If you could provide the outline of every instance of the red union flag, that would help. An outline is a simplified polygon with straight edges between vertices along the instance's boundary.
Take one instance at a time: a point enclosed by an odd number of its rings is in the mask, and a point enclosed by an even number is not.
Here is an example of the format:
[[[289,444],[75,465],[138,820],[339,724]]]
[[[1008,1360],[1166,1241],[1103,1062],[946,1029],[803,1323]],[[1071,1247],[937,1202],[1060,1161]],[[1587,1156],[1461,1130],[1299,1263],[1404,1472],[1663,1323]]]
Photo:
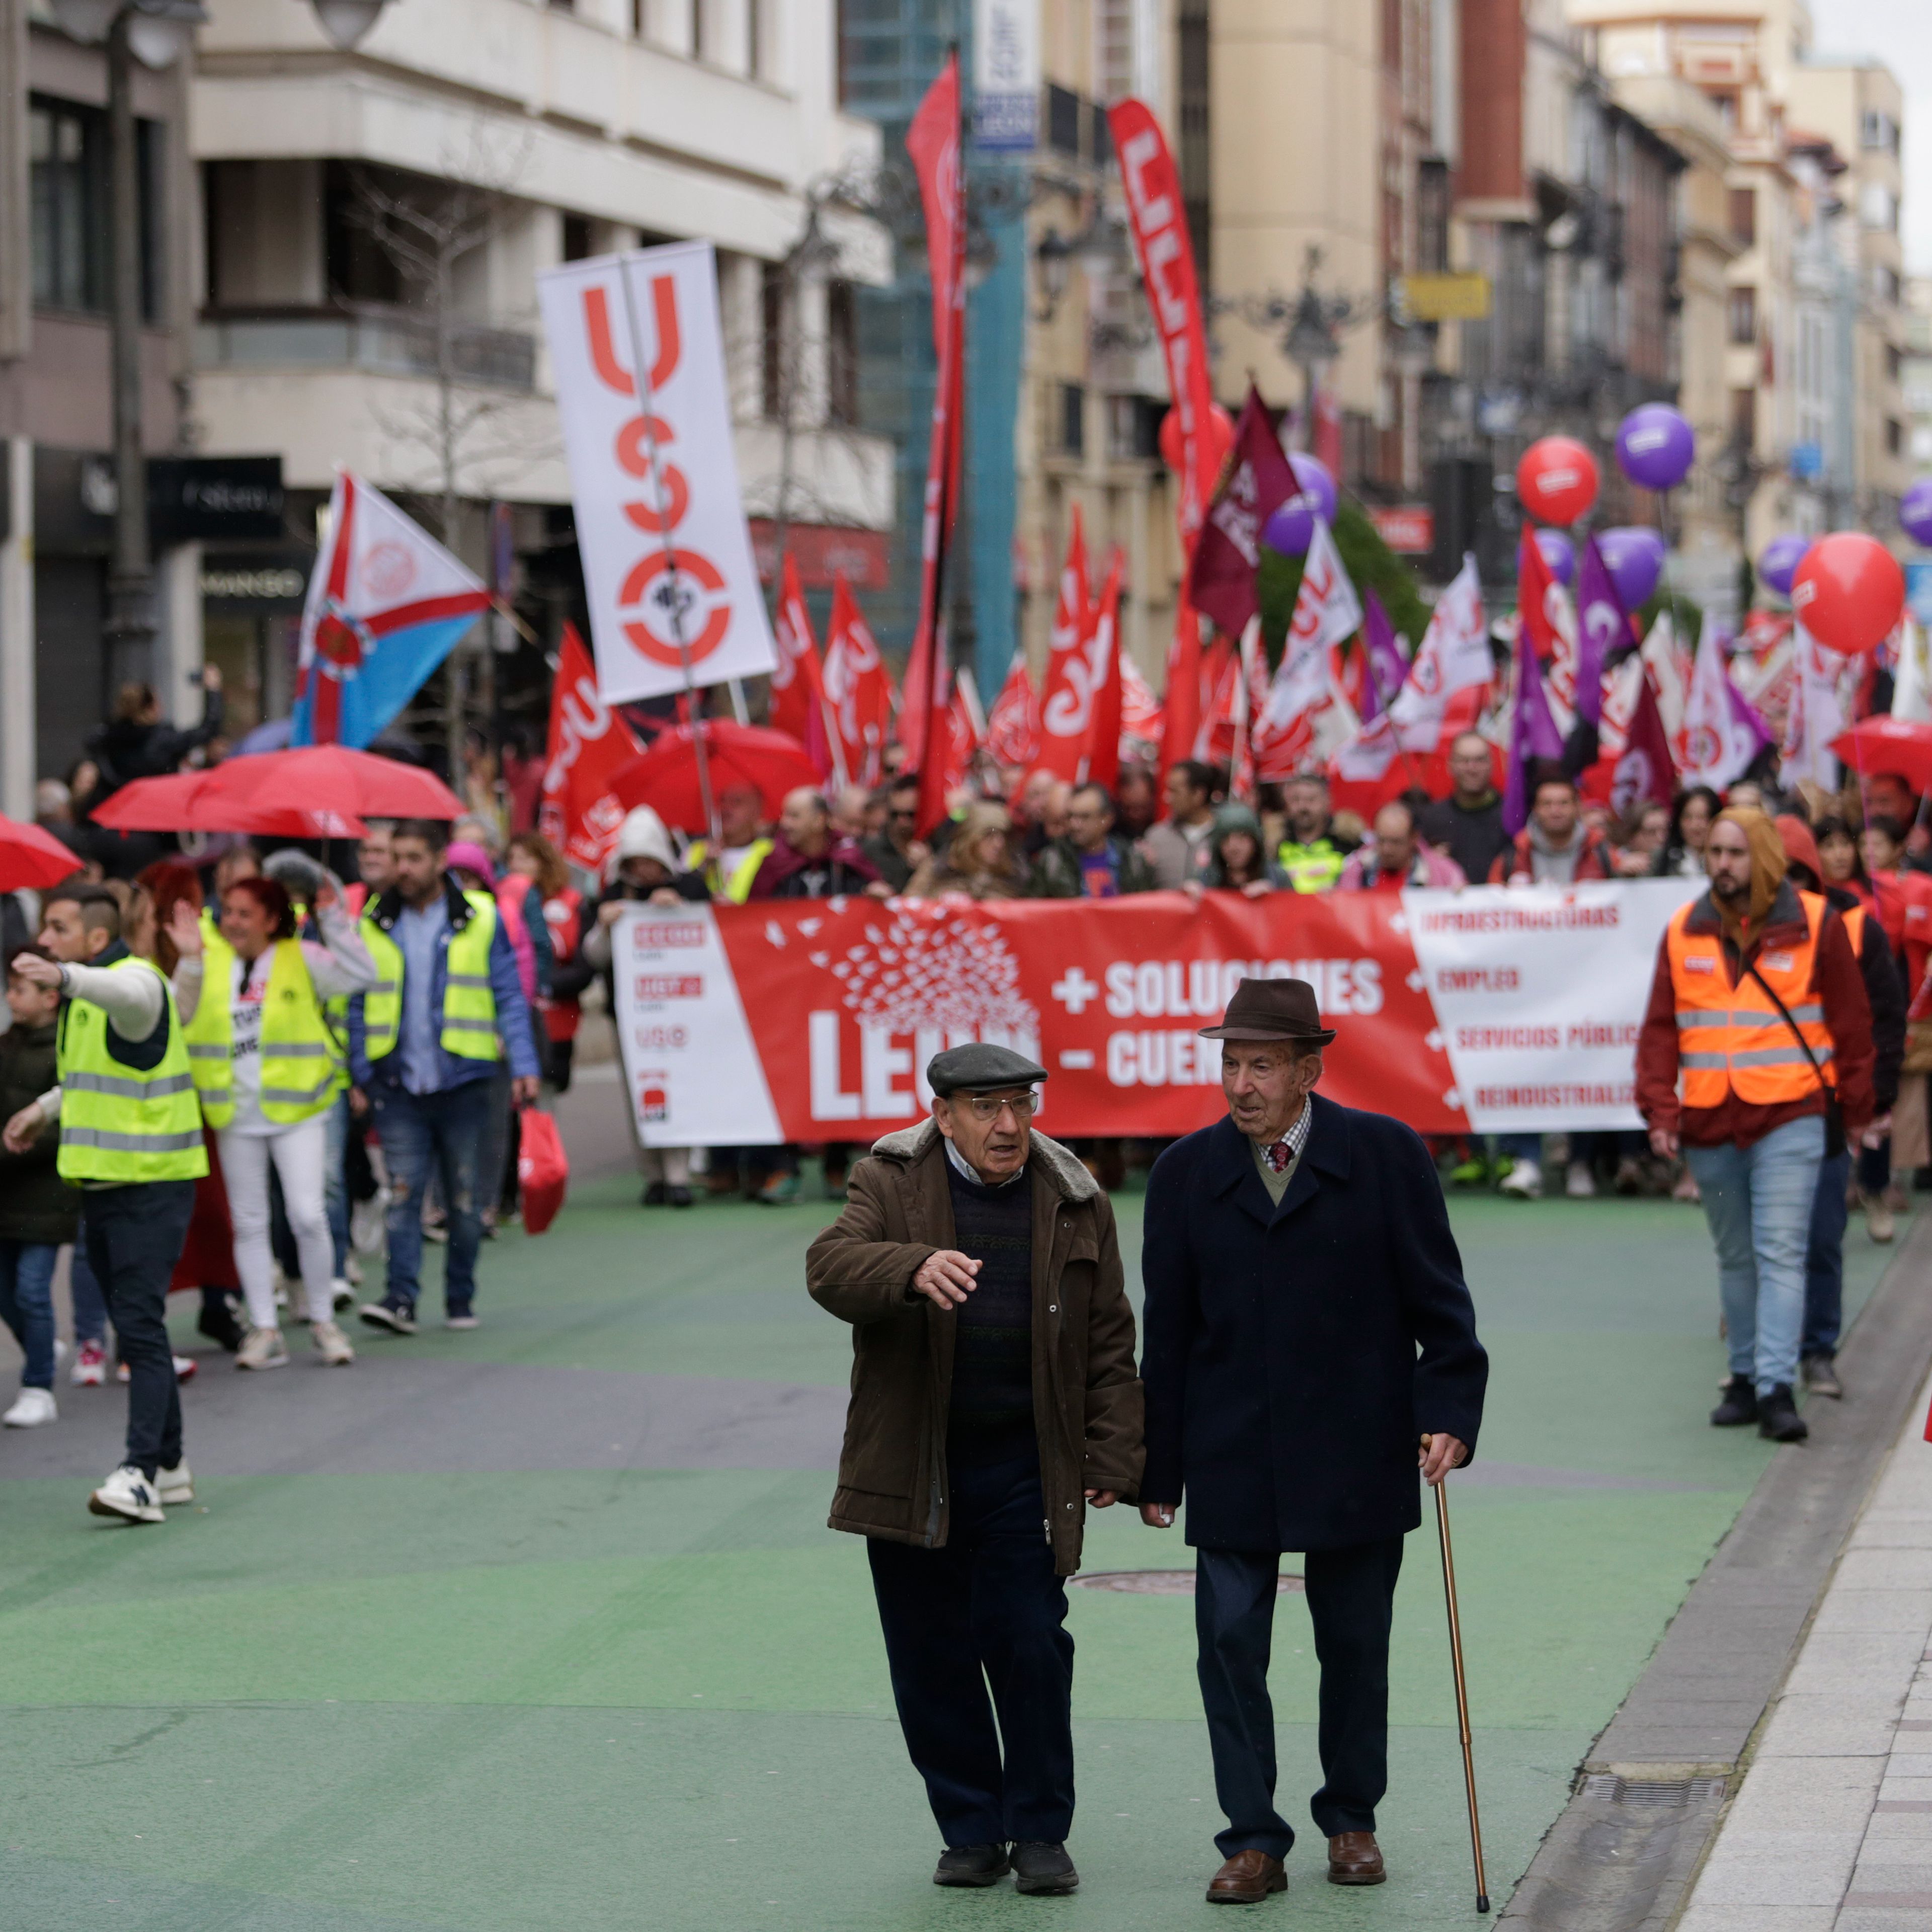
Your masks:
[[[539,827],[572,864],[599,872],[616,839],[625,812],[608,788],[610,773],[638,754],[640,746],[626,725],[609,710],[598,692],[594,668],[575,628],[565,624],[553,694],[539,817]]]
[[[1093,623],[1083,520],[1078,501],[1073,505],[1066,554],[1060,574],[1056,613],[1050,637],[1049,654],[1042,686],[1038,760],[1040,766],[1069,781],[1076,778],[1087,740],[1091,714],[1090,669],[1086,654]]]
[[[711,244],[694,242],[571,262],[538,274],[538,289],[570,475],[599,687],[607,701],[621,702],[682,690],[688,678],[700,686],[772,671],[774,650],[739,489]]]
[[[996,698],[988,722],[988,744],[997,760],[1004,766],[1030,766],[1037,755],[1040,741],[1040,726],[1036,696],[1023,655],[1016,652],[1006,680]]]
[[[783,562],[781,593],[775,627],[777,662],[771,676],[770,721],[773,728],[789,733],[805,745],[821,775],[842,788],[848,782],[842,746],[829,722],[821,664],[794,556],[788,551]]]
[[[1238,635],[1259,608],[1256,584],[1264,528],[1272,512],[1296,491],[1295,479],[1257,389],[1252,384],[1235,431],[1226,478],[1214,499],[1194,550],[1186,587],[1186,600],[1229,635]]]
[[[835,574],[833,601],[823,676],[843,765],[850,782],[871,787],[881,782],[884,748],[892,723],[892,686],[874,640],[842,572]]]

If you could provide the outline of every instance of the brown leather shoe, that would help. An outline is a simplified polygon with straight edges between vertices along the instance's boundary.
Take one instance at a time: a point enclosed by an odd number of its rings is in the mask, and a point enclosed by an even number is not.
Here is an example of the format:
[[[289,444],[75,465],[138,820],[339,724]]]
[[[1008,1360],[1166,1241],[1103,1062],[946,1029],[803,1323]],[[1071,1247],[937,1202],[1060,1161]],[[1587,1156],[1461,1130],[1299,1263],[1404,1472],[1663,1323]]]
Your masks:
[[[1210,1882],[1205,1896],[1209,1903],[1258,1903],[1271,1893],[1286,1891],[1287,1880],[1282,1862],[1257,1850],[1250,1849],[1236,1853],[1225,1862]]]
[[[1386,1874],[1383,1856],[1372,1832],[1350,1832],[1331,1836],[1328,1840],[1328,1878],[1330,1883],[1347,1886],[1372,1886],[1384,1882]]]

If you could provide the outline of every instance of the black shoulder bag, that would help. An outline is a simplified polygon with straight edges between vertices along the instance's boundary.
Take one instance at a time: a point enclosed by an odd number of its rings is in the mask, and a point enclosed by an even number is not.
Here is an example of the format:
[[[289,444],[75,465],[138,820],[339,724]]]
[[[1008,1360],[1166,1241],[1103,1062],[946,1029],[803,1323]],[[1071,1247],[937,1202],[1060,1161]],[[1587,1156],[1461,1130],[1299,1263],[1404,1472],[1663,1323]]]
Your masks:
[[[1835,1088],[1826,1081],[1819,1062],[1784,1002],[1763,977],[1754,960],[1745,969],[1769,997],[1803,1052],[1825,1099],[1826,1157],[1835,1158],[1845,1152],[1847,1144],[1842,1106]]]

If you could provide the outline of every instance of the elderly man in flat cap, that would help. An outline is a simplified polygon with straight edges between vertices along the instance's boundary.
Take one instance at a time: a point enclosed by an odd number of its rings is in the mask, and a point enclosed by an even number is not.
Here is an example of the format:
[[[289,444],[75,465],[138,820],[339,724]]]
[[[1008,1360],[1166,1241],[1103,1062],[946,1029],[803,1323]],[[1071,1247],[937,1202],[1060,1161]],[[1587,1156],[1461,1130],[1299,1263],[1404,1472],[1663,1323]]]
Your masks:
[[[1318,1746],[1323,1778],[1310,1810],[1328,1844],[1328,1878],[1338,1885],[1376,1885],[1386,1874],[1373,1830],[1386,1784],[1388,1652],[1393,1599],[1406,1533],[1421,1520],[1418,1478],[1436,1484],[1474,1449],[1488,1369],[1433,1163],[1418,1136],[1394,1119],[1336,1105],[1313,1094],[1334,1031],[1322,1026],[1313,989],[1304,981],[1248,980],[1204,1036],[1220,1040],[1227,1118],[1170,1146],[1150,1175],[1144,1222],[1146,1460],[1139,1497],[1144,1521],[1164,1529],[1185,1498],[1187,1540],[1196,1547],[1198,1669],[1225,1829],[1209,1901],[1250,1904],[1283,1888],[1293,1831],[1275,1808],[1276,1742],[1267,1679],[1280,1552],[1303,1552],[1302,1574],[1320,1670]]]
[[[1070,1702],[1073,1653],[1063,1580],[1079,1567],[1084,1512],[1136,1492],[1142,1460],[1142,1390],[1133,1368],[1134,1329],[1108,1198],[1070,1150],[1032,1128],[1043,1069],[1005,1047],[978,1043],[940,1053],[928,1065],[932,1119],[881,1138],[850,1172],[846,1210],[812,1246],[806,1276],[812,1298],[854,1328],[852,1392],[830,1526],[866,1536],[897,1710],[944,1842],[934,1882],[948,1886],[990,1886],[1012,1870],[1022,1892],[1070,1893],[1078,1880],[1064,1846],[1075,1807]]]

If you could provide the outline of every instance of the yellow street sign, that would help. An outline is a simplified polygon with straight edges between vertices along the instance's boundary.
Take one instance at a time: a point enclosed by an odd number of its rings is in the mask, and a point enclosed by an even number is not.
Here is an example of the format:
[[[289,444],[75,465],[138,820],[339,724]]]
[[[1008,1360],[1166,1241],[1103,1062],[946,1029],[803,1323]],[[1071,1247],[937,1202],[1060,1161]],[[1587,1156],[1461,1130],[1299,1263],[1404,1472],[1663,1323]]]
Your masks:
[[[1401,279],[1401,296],[1411,320],[1421,322],[1486,319],[1492,307],[1490,279],[1481,272],[1413,274]]]

